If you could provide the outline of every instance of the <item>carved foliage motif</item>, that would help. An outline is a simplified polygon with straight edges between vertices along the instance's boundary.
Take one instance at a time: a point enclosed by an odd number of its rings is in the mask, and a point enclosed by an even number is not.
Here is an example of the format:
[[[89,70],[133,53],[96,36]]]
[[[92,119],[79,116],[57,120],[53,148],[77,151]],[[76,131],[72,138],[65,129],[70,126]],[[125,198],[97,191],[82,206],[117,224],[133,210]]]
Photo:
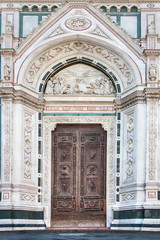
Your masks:
[[[134,176],[134,153],[133,149],[134,139],[134,112],[133,112],[127,115],[127,134],[126,145],[127,149],[126,150],[127,158],[126,165],[127,167],[125,171],[126,175],[126,180],[129,181],[133,180]]]
[[[53,32],[48,35],[46,39],[51,38],[55,36],[60,35],[65,33],[63,29],[59,26],[59,27],[56,28]]]
[[[76,16],[78,17],[69,18],[65,23],[66,27],[72,30],[79,31],[80,31],[88,29],[91,25],[91,21],[88,19],[84,17],[80,17]]]
[[[32,145],[33,141],[32,140],[32,115],[29,113],[25,112],[24,115],[24,178],[27,179],[31,179],[32,165]]]
[[[3,150],[4,154],[4,181],[9,182],[10,180],[10,157],[11,145],[11,141],[10,143],[11,139],[10,138],[12,130],[11,132],[11,126],[10,122],[11,118],[11,112],[12,112],[10,108],[10,104],[9,103],[5,103],[7,104],[4,104],[4,120],[5,118],[4,125],[4,132],[5,136],[4,147],[4,152]]]
[[[150,102],[152,103],[149,103],[149,129],[148,146],[148,158],[149,163],[148,172],[148,176],[149,180],[155,180],[156,174],[156,165],[155,161],[156,155],[156,148],[157,150],[156,141],[157,138],[156,127],[157,109],[155,108],[157,107],[155,102]]]
[[[48,81],[48,82],[45,93],[48,94],[65,94],[70,95],[86,94],[105,95],[115,94],[115,89],[112,82],[106,75],[95,69],[84,64],[78,64],[71,66],[63,70],[58,73]]]
[[[108,39],[109,39],[111,38],[107,35],[97,26],[92,32],[92,34],[96,35],[107,38]]]
[[[125,84],[126,87],[131,85],[134,83],[134,79],[133,74],[131,70],[124,60],[116,54],[104,48],[97,45],[96,46],[85,42],[70,42],[50,49],[44,52],[35,59],[27,69],[25,77],[25,82],[31,86],[34,86],[34,83],[36,83],[36,75],[45,64],[46,63],[48,63],[54,59],[60,58],[63,57],[68,54],[74,54],[80,53],[81,55],[83,51],[84,53],[88,54],[93,55],[94,58],[97,54],[97,56],[103,58],[107,65],[107,61],[110,65],[117,67],[116,68],[123,76]]]

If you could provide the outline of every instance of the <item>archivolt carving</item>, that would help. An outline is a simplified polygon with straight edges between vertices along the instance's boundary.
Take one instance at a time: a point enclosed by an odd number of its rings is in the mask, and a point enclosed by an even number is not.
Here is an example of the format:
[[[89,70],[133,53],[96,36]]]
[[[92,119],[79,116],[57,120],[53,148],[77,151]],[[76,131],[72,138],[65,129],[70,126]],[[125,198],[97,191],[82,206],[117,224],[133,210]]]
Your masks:
[[[105,63],[115,67],[119,73],[119,74],[123,75],[124,82],[126,87],[131,85],[135,82],[133,74],[131,70],[124,60],[119,56],[112,51],[112,52],[109,50],[103,47],[85,42],[71,42],[69,43],[63,44],[47,50],[40,55],[36,58],[34,60],[27,69],[24,80],[27,84],[34,87],[36,83],[36,76],[43,67],[44,65],[46,69],[46,67],[45,63],[50,64],[54,61],[64,58],[64,56],[68,57],[67,56],[75,54],[77,57],[77,54],[88,54],[94,58],[96,56],[101,58],[104,59]]]
[[[77,95],[82,94],[82,95],[86,94],[93,95],[93,94],[98,95],[108,95],[113,94],[115,93],[115,89],[111,80],[103,73],[94,68],[84,64],[77,64],[71,66],[64,69],[58,73],[48,81],[48,82],[45,93],[48,94],[58,94]]]
[[[50,186],[50,181],[51,175],[50,171],[51,167],[51,149],[50,145],[51,139],[51,131],[53,131],[58,123],[93,123],[102,124],[102,126],[105,126],[105,130],[107,131],[107,151],[108,155],[107,156],[107,194],[108,204],[109,204],[113,203],[114,199],[114,181],[115,181],[113,172],[115,167],[114,162],[114,147],[113,149],[114,143],[114,117],[79,117],[57,117],[51,116],[53,117],[45,117],[44,120],[44,167],[43,171],[44,175],[43,178],[44,182],[43,187],[44,185],[43,194],[43,200],[46,207],[50,204],[50,197],[51,193],[49,192]]]

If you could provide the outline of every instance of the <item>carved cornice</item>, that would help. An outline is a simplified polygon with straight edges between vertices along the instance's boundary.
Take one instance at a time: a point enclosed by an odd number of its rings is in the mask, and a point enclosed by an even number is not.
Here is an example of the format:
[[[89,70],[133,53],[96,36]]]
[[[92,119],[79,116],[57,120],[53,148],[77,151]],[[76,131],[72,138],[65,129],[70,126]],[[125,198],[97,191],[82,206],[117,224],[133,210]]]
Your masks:
[[[3,48],[5,49],[0,49],[0,53],[1,53],[5,55],[6,54],[15,55],[16,52],[15,51],[13,48]]]
[[[144,90],[146,101],[147,99],[152,100],[157,100],[157,102],[160,98],[160,89],[158,88],[148,88],[144,89]]]
[[[146,56],[154,55],[159,56],[160,54],[160,49],[146,49],[145,48],[144,53]]]
[[[36,110],[43,110],[44,108],[44,99],[39,99],[35,97],[34,97],[27,93],[21,90],[16,90],[12,87],[7,87],[9,88],[3,87],[1,87],[0,93],[0,97],[5,100],[9,100],[14,102],[15,103],[20,103],[32,108]]]
[[[65,4],[66,2],[75,3],[79,2],[82,3],[86,2],[87,3],[106,3],[107,1],[107,4],[112,3],[110,4],[115,3],[115,4],[118,3],[132,3],[136,4],[137,2],[137,4],[142,3],[159,3],[159,0],[108,0],[110,1],[102,0],[58,0],[54,1],[55,5],[57,3],[61,3]],[[48,0],[7,0],[8,3],[33,3],[31,4],[36,3],[48,3],[49,5],[50,1]],[[6,0],[0,0],[0,3],[6,3]]]
[[[42,98],[35,97],[29,94],[22,90],[15,90],[14,87],[1,87],[0,93],[0,97],[5,100],[12,101],[15,103],[20,103],[36,110],[40,110],[43,111],[44,109],[46,100]],[[136,91],[126,96],[119,99],[116,99],[112,102],[114,102],[115,108],[118,112],[118,110],[123,110],[130,107],[140,103],[141,104],[145,104],[148,100],[152,100],[157,101],[160,99],[160,89],[158,88],[146,88],[143,90]],[[61,101],[59,102],[56,101],[56,105],[58,103],[62,103]],[[84,106],[87,102],[83,102]],[[95,102],[97,103],[95,104],[100,104],[100,102]],[[88,103],[93,105],[93,102]],[[106,102],[104,103],[101,102],[102,104],[106,104]],[[107,103],[111,104],[111,102],[107,102]]]
[[[128,95],[127,96],[120,99],[116,99],[115,102],[115,107],[117,111],[119,110],[123,110],[130,107],[140,103],[143,104],[141,103],[145,104],[148,100],[152,100],[157,101],[160,99],[160,89],[158,88],[146,88],[142,91],[136,91]]]
[[[143,91],[136,91],[132,93],[123,98],[119,99],[116,99],[115,101],[116,105],[116,109],[118,110],[122,110],[130,107],[135,105],[139,103],[145,103],[145,96]]]

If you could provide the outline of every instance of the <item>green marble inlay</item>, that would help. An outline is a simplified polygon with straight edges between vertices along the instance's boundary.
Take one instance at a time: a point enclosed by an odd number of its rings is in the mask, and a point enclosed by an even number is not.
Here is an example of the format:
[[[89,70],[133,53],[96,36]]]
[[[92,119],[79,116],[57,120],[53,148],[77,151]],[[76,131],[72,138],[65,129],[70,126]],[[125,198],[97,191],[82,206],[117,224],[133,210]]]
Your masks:
[[[43,212],[37,211],[33,211],[17,210],[0,210],[0,219],[26,219],[39,220],[43,220]]]

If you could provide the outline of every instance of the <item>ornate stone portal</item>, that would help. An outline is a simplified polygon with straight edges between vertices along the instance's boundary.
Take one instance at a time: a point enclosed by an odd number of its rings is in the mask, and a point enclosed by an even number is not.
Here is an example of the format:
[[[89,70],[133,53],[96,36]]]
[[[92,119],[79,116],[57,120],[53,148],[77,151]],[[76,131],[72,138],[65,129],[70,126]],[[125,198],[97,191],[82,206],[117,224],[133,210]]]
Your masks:
[[[50,146],[51,140],[51,132],[54,131],[58,123],[59,124],[101,124],[103,129],[108,132],[107,133],[107,167],[106,174],[107,190],[106,194],[107,202],[107,209],[109,209],[114,201],[115,200],[114,187],[115,180],[113,172],[115,171],[114,157],[114,153],[115,149],[113,148],[115,135],[114,137],[114,127],[115,117],[93,117],[89,116],[85,117],[57,117],[51,116],[53,117],[47,117],[47,115],[44,119],[44,140],[45,138],[44,147],[44,161],[43,170],[44,174],[43,183],[44,188],[43,189],[43,205],[45,209],[45,217],[47,226],[51,225],[50,221],[51,221],[51,182],[51,150]],[[109,215],[108,211],[106,217],[108,222],[111,220]]]

